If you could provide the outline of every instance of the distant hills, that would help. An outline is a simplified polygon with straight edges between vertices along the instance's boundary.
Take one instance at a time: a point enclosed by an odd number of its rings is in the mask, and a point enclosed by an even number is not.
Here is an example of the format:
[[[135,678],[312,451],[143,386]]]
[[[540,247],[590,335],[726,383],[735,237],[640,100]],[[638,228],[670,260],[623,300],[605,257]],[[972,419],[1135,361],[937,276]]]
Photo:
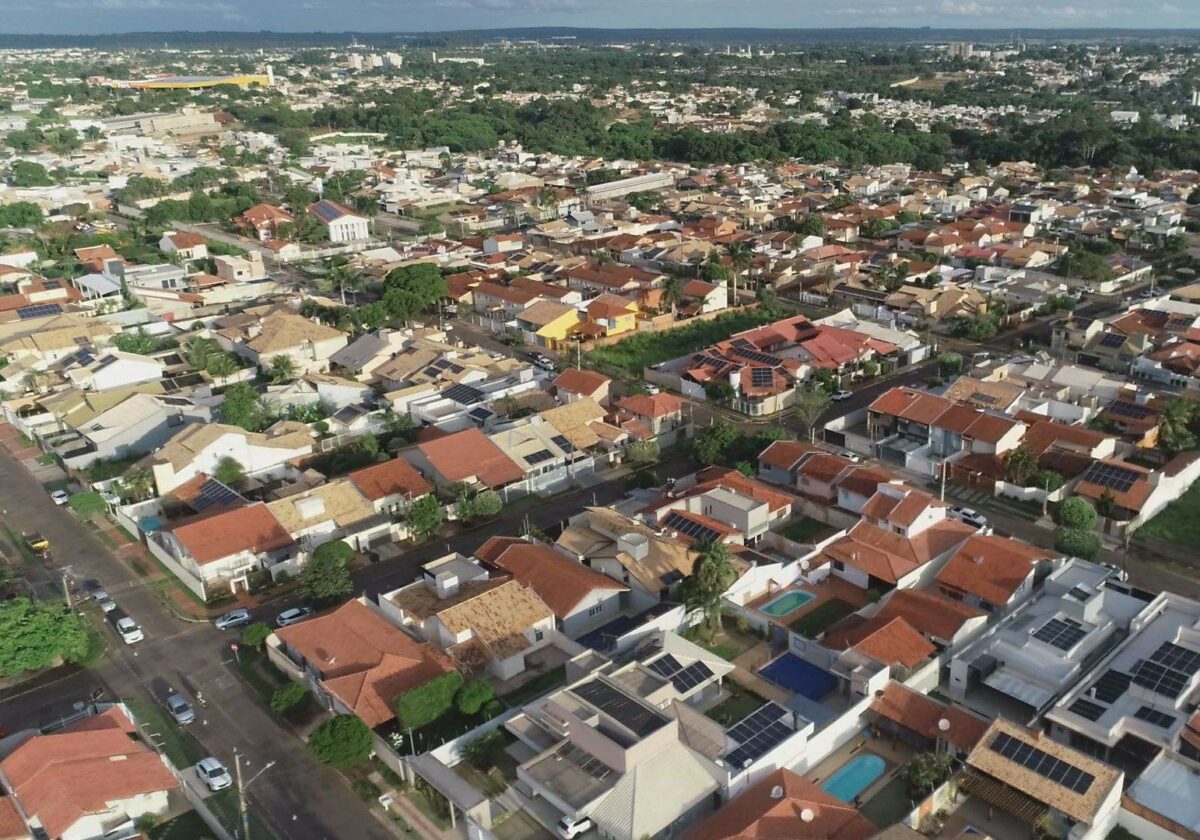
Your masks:
[[[500,41],[570,41],[593,45],[611,43],[664,42],[701,45],[746,44],[798,45],[813,44],[895,44],[955,41],[994,43],[1064,41],[1118,41],[1195,42],[1200,40],[1200,29],[959,29],[903,28],[780,29],[751,28],[609,29],[562,27],[527,27],[515,28],[404,33],[356,32],[331,33],[206,31],[140,32],[78,36],[64,35],[0,35],[0,48],[21,49],[76,47],[101,48],[214,47],[237,48],[278,47],[330,47],[347,45],[353,40],[365,47],[423,46],[468,46]]]

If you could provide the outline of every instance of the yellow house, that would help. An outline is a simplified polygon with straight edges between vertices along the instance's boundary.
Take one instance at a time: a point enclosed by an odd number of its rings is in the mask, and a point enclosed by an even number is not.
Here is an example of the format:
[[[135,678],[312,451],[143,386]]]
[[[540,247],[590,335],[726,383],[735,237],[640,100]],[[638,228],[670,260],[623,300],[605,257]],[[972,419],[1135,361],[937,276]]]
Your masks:
[[[607,336],[617,335],[635,330],[638,307],[635,301],[610,293],[604,293],[589,301],[586,308],[587,323],[580,328],[590,337],[602,335]]]
[[[527,342],[551,349],[559,349],[580,322],[581,314],[575,307],[552,301],[541,301],[530,306],[516,316],[519,328],[525,333]]]

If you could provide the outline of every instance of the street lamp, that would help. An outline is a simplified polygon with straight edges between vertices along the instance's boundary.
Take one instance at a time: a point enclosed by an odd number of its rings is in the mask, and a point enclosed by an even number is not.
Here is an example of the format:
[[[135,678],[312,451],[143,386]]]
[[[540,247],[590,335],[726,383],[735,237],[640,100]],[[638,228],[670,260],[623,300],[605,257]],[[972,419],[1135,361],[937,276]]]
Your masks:
[[[240,760],[240,755],[235,749],[235,769],[238,788],[239,808],[243,840],[249,840],[250,836],[249,829],[249,820],[245,792],[248,787],[258,778],[276,764],[273,759],[264,765],[261,770],[243,784]]]

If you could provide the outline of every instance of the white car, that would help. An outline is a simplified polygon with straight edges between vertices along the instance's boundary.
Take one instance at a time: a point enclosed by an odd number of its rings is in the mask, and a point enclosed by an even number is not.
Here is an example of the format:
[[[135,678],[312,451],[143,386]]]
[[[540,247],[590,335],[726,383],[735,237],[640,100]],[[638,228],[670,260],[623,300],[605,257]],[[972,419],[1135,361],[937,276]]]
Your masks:
[[[858,454],[847,450],[843,450],[838,453],[841,457],[855,463],[859,463],[863,460]]]
[[[979,528],[983,528],[987,526],[987,518],[973,509],[961,506],[953,506],[949,512],[951,516],[969,525]]]
[[[276,622],[277,626],[282,628],[303,621],[312,616],[313,612],[313,608],[301,606],[289,609],[284,611],[277,617]]]
[[[118,607],[105,590],[101,590],[92,596],[104,613],[110,613]]]
[[[197,774],[210,790],[214,792],[225,789],[231,786],[232,780],[228,770],[219,760],[211,756],[203,759],[195,765]]]
[[[657,385],[646,383],[644,387],[646,394],[653,396],[658,394],[662,391]]]
[[[852,392],[845,390],[839,390],[830,395],[831,401],[838,402],[846,400],[853,396]]]
[[[62,506],[68,503],[70,496],[65,490],[56,490],[50,493],[50,497],[56,506]]]
[[[144,640],[144,633],[135,620],[128,616],[122,616],[115,621],[114,625],[118,633],[126,644],[131,645]]]
[[[593,828],[593,822],[589,817],[574,818],[567,816],[562,817],[557,825],[557,832],[559,836],[565,840],[571,840],[588,831]]]

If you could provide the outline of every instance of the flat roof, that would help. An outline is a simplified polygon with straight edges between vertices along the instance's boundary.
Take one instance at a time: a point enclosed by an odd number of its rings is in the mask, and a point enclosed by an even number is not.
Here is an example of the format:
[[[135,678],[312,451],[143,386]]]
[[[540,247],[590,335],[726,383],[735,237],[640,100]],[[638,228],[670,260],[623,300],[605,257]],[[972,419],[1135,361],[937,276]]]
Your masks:
[[[1172,754],[1162,751],[1127,789],[1126,796],[1141,805],[1194,832],[1200,833],[1200,777],[1192,765]]]
[[[653,733],[669,722],[668,718],[605,682],[597,679],[571,688],[570,692],[610,717],[616,722],[643,738]]]

